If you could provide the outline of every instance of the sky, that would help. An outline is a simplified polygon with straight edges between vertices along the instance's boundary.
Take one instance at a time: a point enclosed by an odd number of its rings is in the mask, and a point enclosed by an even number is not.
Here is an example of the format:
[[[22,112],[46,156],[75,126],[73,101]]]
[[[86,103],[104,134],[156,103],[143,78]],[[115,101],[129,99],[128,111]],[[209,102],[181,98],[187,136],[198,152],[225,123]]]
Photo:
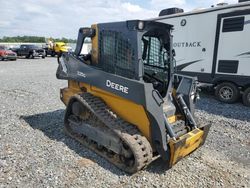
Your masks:
[[[98,23],[127,20],[132,19],[144,19],[157,17],[160,11],[165,8],[176,7],[183,8],[186,12],[198,8],[207,8],[218,3],[225,2],[230,4],[237,3],[239,0],[132,0],[56,0],[0,0],[1,7],[0,16],[0,39],[4,36],[21,36],[25,35],[40,36],[60,38],[65,37],[75,39],[79,28],[82,27],[89,27],[91,24]]]

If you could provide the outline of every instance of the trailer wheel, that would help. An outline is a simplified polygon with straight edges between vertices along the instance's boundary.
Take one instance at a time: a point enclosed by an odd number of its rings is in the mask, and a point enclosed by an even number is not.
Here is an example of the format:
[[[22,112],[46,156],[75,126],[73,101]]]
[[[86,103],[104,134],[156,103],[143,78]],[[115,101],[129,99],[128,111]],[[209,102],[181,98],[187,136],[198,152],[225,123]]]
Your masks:
[[[250,108],[250,87],[248,88],[244,91],[244,92],[242,96],[243,103],[245,106],[249,106]]]
[[[233,103],[237,101],[239,97],[240,93],[240,92],[236,85],[232,83],[228,82],[224,82],[218,85],[217,86],[215,90],[215,95],[218,99],[219,100],[226,103]]]

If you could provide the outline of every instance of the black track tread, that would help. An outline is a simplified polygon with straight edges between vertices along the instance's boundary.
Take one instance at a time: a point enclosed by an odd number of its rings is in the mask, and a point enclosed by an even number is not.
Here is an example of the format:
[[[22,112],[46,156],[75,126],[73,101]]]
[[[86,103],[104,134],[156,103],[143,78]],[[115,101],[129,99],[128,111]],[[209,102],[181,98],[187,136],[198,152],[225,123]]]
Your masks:
[[[134,156],[134,165],[131,167],[122,164],[116,160],[110,158],[103,152],[101,152],[90,145],[70,131],[70,129],[67,129],[67,125],[65,125],[66,130],[68,134],[76,139],[89,148],[93,150],[100,155],[115,165],[119,168],[129,173],[134,173],[146,167],[152,160],[153,155],[151,146],[147,139],[145,138],[135,126],[125,121],[116,114],[99,98],[87,92],[80,95],[75,95],[79,102],[83,105],[98,118],[101,122],[118,136],[123,142],[127,144],[132,152]]]

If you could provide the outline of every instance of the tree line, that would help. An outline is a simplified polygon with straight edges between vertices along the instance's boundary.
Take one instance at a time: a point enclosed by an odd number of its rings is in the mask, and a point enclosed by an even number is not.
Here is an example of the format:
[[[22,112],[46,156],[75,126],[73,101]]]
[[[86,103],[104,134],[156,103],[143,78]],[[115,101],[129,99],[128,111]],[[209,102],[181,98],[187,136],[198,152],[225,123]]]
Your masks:
[[[17,43],[23,43],[27,42],[34,43],[45,43],[47,41],[45,37],[33,36],[21,36],[9,37],[5,36],[2,38],[0,38],[0,42]],[[63,38],[50,38],[52,37],[48,38],[55,42],[59,42],[72,43],[76,43],[76,40],[74,39],[70,39],[62,37]]]

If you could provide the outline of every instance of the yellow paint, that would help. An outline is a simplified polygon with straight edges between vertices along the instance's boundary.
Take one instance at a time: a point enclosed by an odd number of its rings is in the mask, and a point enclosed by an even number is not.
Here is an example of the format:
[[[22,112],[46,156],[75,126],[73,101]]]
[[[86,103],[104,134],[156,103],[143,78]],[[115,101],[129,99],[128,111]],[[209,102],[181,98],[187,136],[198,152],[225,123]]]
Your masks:
[[[69,100],[73,95],[82,93],[86,91],[93,94],[95,96],[102,98],[109,107],[117,114],[126,121],[136,126],[147,139],[151,142],[150,127],[150,123],[143,106],[134,103],[128,100],[113,94],[105,91],[93,86],[83,83],[79,83],[75,81],[68,81],[68,88],[61,89],[62,99],[66,106]],[[178,162],[181,159],[192,152],[199,147],[203,142],[204,138],[204,131],[200,129],[196,129],[180,137],[176,141],[170,140],[169,144],[171,156],[170,158],[169,165],[171,166]],[[179,115],[168,117],[168,121],[171,123],[177,121],[182,117]]]
[[[94,37],[93,36],[91,40],[92,42],[92,47],[91,56],[91,60],[92,64],[98,64],[98,52],[99,54],[98,48],[99,50],[98,43],[98,28],[96,24],[94,25],[92,25],[91,28],[95,29],[95,33],[96,33]]]
[[[81,90],[78,85],[77,82],[70,80],[68,80],[68,87],[61,89],[61,99],[66,106],[67,106],[68,103],[70,98],[74,95],[78,93],[81,93]]]
[[[177,121],[178,117],[176,115],[172,115],[174,116],[171,116],[167,118],[169,123],[171,124]]]
[[[68,52],[68,50],[69,46],[65,45],[67,44],[63,42],[55,42],[54,45],[54,51],[58,53],[61,52]]]
[[[172,94],[175,98],[176,96],[176,90],[177,89],[173,88]]]
[[[109,92],[107,92],[96,87],[83,83],[78,84],[78,82],[73,81],[69,81],[69,88],[64,88],[62,91],[62,99],[66,106],[71,96],[78,93],[82,93],[81,89],[80,88],[84,87],[87,91],[87,92],[91,93],[95,96],[102,98],[109,107],[117,114],[126,121],[129,122],[137,127],[146,138],[150,141],[151,141],[150,128],[150,123],[144,108],[140,105],[133,103],[133,102],[113,94]]]
[[[176,163],[182,158],[194,151],[196,149],[202,144],[203,140],[204,131],[199,129],[196,129],[182,136],[177,140],[176,141],[172,140],[171,140],[169,144],[170,146],[171,157],[170,162],[170,166],[174,165]],[[184,144],[180,144],[181,142],[185,143]],[[179,144],[181,145],[179,147],[178,144]]]

